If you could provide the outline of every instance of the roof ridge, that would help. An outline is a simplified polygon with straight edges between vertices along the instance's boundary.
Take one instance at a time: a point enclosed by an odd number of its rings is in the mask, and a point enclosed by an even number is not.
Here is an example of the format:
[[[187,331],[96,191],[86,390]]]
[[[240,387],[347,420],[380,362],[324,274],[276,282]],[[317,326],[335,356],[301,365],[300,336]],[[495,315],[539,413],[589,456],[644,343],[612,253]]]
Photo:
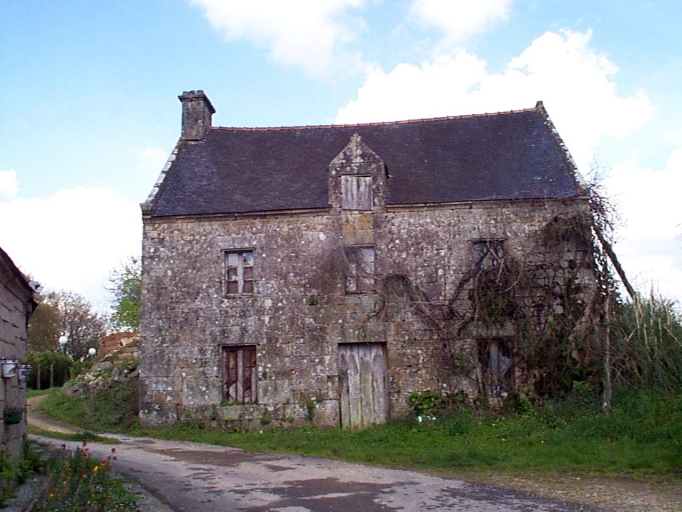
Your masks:
[[[428,122],[487,117],[491,117],[514,114],[532,112],[537,112],[542,106],[542,102],[538,102],[537,106],[523,109],[472,114],[466,114],[455,116],[446,116],[430,118],[422,118],[402,120],[362,123],[315,125],[284,126],[272,127],[233,127],[215,126],[208,128],[211,130],[253,131],[279,131],[296,129],[300,130],[309,129],[325,129],[357,127],[398,125]]]

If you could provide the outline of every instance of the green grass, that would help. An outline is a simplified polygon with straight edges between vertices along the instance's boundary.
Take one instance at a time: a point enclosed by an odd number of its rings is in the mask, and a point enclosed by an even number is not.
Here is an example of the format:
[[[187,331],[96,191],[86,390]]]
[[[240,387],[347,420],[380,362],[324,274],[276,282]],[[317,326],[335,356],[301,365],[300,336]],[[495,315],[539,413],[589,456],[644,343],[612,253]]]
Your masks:
[[[42,390],[28,389],[27,391],[27,395],[30,399],[30,397],[41,396],[50,393],[50,389]]]
[[[249,450],[294,453],[393,467],[446,471],[579,471],[619,474],[665,473],[682,475],[682,396],[630,392],[616,394],[610,416],[604,416],[596,402],[579,395],[519,414],[494,415],[470,411],[437,414],[438,420],[418,422],[414,418],[392,422],[360,431],[336,429],[321,430],[313,428],[265,429],[261,431],[233,433],[194,426],[176,426],[166,429],[141,429],[129,422],[125,432],[137,435],[239,447]],[[44,401],[52,412],[57,407],[61,419],[95,430],[102,423],[86,425],[82,418],[91,417],[84,410],[84,402],[53,394]]]
[[[41,405],[42,409],[52,416],[68,423],[88,430],[99,431],[122,432],[135,428],[137,424],[138,391],[136,382],[126,382],[117,386],[94,392],[85,397],[71,397],[64,395],[58,387],[50,390]]]
[[[72,434],[68,434],[57,432],[44,430],[39,428],[29,426],[27,429],[30,434],[68,441],[85,442],[83,441],[92,442],[96,442],[104,444],[119,444],[120,440],[110,437],[103,436],[90,432],[85,432]]]

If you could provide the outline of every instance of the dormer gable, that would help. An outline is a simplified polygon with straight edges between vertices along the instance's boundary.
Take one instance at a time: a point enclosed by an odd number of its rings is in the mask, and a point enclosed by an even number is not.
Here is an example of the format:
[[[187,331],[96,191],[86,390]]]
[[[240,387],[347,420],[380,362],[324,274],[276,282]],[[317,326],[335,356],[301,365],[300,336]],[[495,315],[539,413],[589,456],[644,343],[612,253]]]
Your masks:
[[[348,144],[329,164],[329,195],[332,208],[349,211],[373,211],[378,208],[384,208],[386,203],[387,185],[387,176],[385,163],[362,139],[358,133],[353,133]]]

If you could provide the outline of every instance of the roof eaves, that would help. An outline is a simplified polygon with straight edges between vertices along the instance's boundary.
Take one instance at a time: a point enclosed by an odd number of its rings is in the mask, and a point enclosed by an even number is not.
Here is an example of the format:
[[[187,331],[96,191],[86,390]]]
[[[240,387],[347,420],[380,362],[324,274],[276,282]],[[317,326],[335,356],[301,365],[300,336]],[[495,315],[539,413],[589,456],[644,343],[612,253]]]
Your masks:
[[[0,247],[0,260],[8,269],[13,276],[28,293],[29,297],[29,301],[35,310],[37,303],[35,296],[36,288],[28,281],[26,277],[16,265],[7,253]]]

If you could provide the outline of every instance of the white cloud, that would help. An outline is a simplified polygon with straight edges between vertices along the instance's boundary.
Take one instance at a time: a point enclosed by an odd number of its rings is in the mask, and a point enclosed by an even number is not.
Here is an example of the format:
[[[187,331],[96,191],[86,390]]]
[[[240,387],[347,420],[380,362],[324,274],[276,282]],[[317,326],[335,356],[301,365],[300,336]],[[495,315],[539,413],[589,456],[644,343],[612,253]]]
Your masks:
[[[96,306],[103,309],[110,299],[104,288],[110,270],[118,265],[128,255],[139,255],[141,242],[141,216],[138,203],[125,201],[117,192],[106,188],[79,188],[60,190],[51,197],[34,199],[18,198],[7,201],[0,201],[0,244],[18,266],[49,290],[65,289],[83,295]]]
[[[511,61],[503,73],[489,74],[484,61],[462,49],[417,66],[402,63],[388,74],[377,68],[369,73],[355,100],[338,111],[336,123],[367,122],[500,111],[533,107],[537,100],[543,100],[553,120],[581,169],[587,170],[599,143],[606,137],[623,137],[642,125],[653,114],[653,106],[643,92],[627,97],[619,96],[612,78],[618,68],[604,56],[597,53],[589,46],[591,34],[565,31],[559,33],[547,32],[539,37],[519,56]]]
[[[136,165],[137,170],[145,174],[146,175],[156,177],[162,170],[169,155],[168,152],[156,147],[145,147],[138,155]]]
[[[590,47],[590,33],[563,32],[559,33],[548,32],[534,40],[502,73],[492,74],[487,71],[486,62],[462,49],[420,65],[400,64],[387,73],[377,68],[369,73],[355,100],[338,111],[336,123],[368,122],[501,111],[532,107],[537,100],[543,100],[557,128],[582,170],[586,172],[600,143],[609,137],[618,138],[630,135],[652,116],[654,107],[642,91],[629,96],[619,95],[614,78],[618,68],[613,62]],[[609,195],[614,195],[619,210],[626,223],[619,231],[619,242],[616,249],[628,273],[643,292],[653,283],[659,292],[682,300],[682,242],[679,238],[682,220],[677,197],[682,189],[682,147],[671,153],[666,168],[661,170],[643,169],[632,163],[617,164],[605,184]]]
[[[367,0],[249,0],[190,0],[190,3],[201,7],[214,28],[221,31],[228,40],[244,39],[268,49],[272,58],[286,65],[300,66],[310,75],[316,77],[325,76],[335,59],[339,59],[339,52],[342,45],[351,40],[364,25],[361,21],[349,19],[347,11],[353,8],[361,8]]]
[[[14,197],[18,192],[18,184],[15,170],[0,170],[0,195],[10,198]]]
[[[491,27],[496,23],[507,20],[512,0],[413,0],[410,11],[417,21],[426,26],[432,26],[444,31],[446,41],[456,43],[461,42],[470,37]]]
[[[616,249],[626,271],[642,292],[646,292],[652,284],[654,289],[668,297],[682,300],[682,241],[678,239],[682,215],[679,205],[679,192],[682,188],[682,146],[670,153],[665,169],[652,169],[640,168],[633,162],[625,162],[615,166],[604,183],[608,193],[612,198],[623,220],[623,225],[618,228],[618,241]]]

